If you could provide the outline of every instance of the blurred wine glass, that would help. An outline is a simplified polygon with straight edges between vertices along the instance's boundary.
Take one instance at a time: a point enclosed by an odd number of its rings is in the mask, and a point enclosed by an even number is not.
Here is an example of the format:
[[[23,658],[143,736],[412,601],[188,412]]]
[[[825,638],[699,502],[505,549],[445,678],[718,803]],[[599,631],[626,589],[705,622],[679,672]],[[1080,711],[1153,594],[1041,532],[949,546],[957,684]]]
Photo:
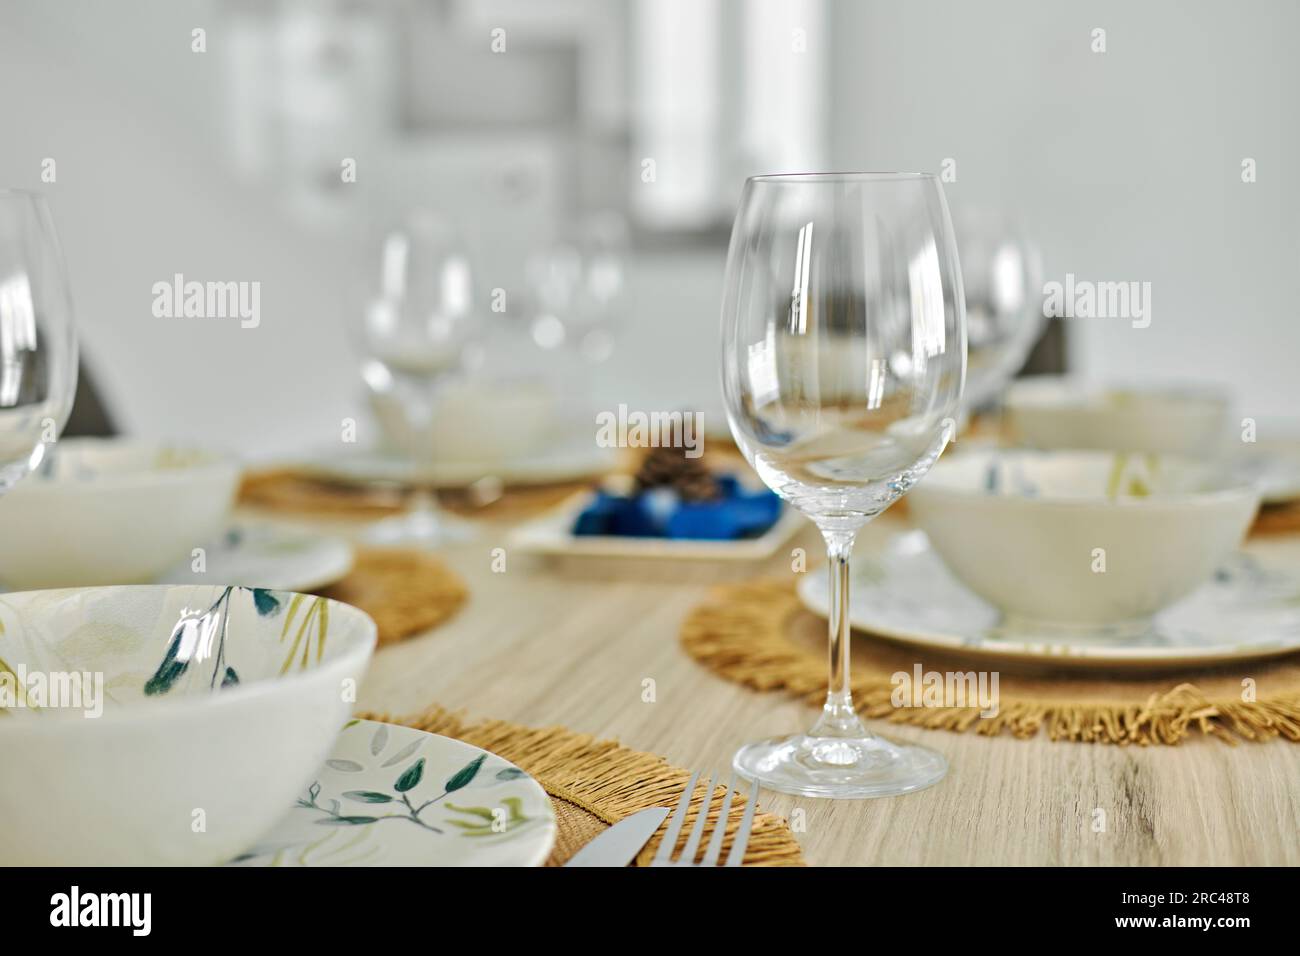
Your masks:
[[[953,218],[965,293],[969,356],[963,408],[972,413],[996,400],[1023,365],[1042,332],[1046,321],[1041,305],[1042,271],[1040,252],[1013,217],[987,209],[957,209]]]
[[[359,340],[363,354],[362,377],[388,444],[410,460],[413,491],[409,512],[374,524],[366,538],[376,543],[433,545],[466,535],[465,528],[446,519],[438,508],[431,482],[421,478],[422,470],[437,454],[433,428],[447,382],[476,360],[483,330],[476,306],[473,270],[463,237],[450,222],[430,212],[419,210],[381,240],[378,282],[363,311]]]
[[[73,402],[77,377],[77,346],[65,266],[58,236],[43,196],[22,190],[0,190],[0,495],[41,464],[65,424]]]
[[[529,332],[535,344],[544,349],[568,348],[586,362],[596,365],[607,360],[614,351],[626,293],[626,225],[620,214],[610,212],[591,215],[528,260],[527,274],[534,302]]]

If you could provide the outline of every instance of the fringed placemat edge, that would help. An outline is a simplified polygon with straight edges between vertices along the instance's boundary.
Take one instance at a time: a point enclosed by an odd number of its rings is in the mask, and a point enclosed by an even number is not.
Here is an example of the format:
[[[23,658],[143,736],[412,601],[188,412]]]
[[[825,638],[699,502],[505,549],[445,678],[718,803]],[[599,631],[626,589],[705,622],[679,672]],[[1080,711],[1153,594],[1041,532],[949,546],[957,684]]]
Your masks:
[[[1259,742],[1280,737],[1300,743],[1300,693],[1262,697],[1249,703],[1230,699],[1209,699],[1193,684],[1181,683],[1164,693],[1152,693],[1144,703],[1069,703],[1026,696],[1001,696],[997,716],[983,718],[979,708],[933,707],[900,708],[891,703],[895,688],[888,679],[860,675],[853,680],[852,692],[863,716],[933,729],[997,736],[1005,732],[1025,740],[1045,729],[1050,740],[1145,745],[1175,745],[1195,730],[1234,745],[1239,740]],[[790,618],[803,608],[791,584],[769,580],[719,587],[707,602],[694,608],[683,624],[679,641],[690,656],[725,679],[762,692],[780,690],[818,706],[826,695],[825,659],[794,642],[787,634]]]
[[[494,718],[470,722],[460,714],[434,704],[419,714],[400,717],[362,713],[360,718],[397,723],[465,741],[515,763],[535,778],[552,797],[567,801],[612,824],[640,810],[658,806],[675,807],[690,777],[690,771],[674,766],[661,756],[628,748],[612,739],[601,739],[560,726],[536,728]],[[743,862],[747,866],[805,866],[801,848],[785,821],[772,813],[757,811]],[[745,799],[736,794],[723,843],[723,860],[729,850]],[[699,810],[706,788],[698,786],[679,837],[684,841]],[[711,805],[706,832],[713,833],[725,788],[718,787]],[[647,865],[661,842],[662,832],[653,837],[637,858],[637,865]]]

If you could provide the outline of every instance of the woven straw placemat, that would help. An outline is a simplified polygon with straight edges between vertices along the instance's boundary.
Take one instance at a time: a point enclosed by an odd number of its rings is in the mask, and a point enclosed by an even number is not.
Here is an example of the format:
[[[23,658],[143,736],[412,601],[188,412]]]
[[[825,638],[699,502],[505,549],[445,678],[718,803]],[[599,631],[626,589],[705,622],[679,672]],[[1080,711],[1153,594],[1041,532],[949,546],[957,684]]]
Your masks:
[[[363,485],[329,481],[292,468],[278,468],[245,473],[239,493],[240,506],[280,512],[342,518],[373,519],[399,514],[408,507],[409,489],[393,485],[377,484]],[[590,485],[589,480],[523,486],[491,487],[484,485],[461,489],[440,489],[437,494],[439,506],[456,514],[491,520],[515,520],[533,516],[550,508]]]
[[[1228,741],[1284,739],[1300,743],[1300,656],[1156,676],[1012,672],[994,662],[973,660],[924,648],[907,647],[855,634],[852,665],[854,697],[863,716],[937,729],[1030,738],[1045,730],[1051,740],[1130,744],[1176,744],[1195,731]],[[688,654],[720,676],[757,690],[784,692],[820,706],[826,693],[826,621],[803,607],[789,581],[765,581],[718,588],[707,602],[693,610],[682,627],[680,642]],[[918,662],[926,672],[999,671],[999,707],[996,716],[982,718],[977,707],[895,707],[891,697],[896,687],[890,677],[899,671],[912,674]],[[1243,699],[1248,686],[1256,699]]]
[[[379,645],[397,641],[429,630],[452,616],[465,602],[469,593],[462,579],[436,557],[415,549],[357,549],[352,570],[342,580],[316,592],[323,596],[356,606],[371,616],[376,621]]]
[[[1262,536],[1300,532],[1300,502],[1290,502],[1274,505],[1266,505],[1260,508],[1250,534]]]
[[[547,866],[562,866],[572,855],[614,823],[642,809],[659,806],[675,807],[690,777],[689,771],[670,765],[664,758],[561,727],[533,728],[501,720],[468,721],[436,705],[417,715],[401,718],[372,714],[359,714],[362,718],[397,723],[464,741],[509,760],[529,773],[551,796],[557,819],[557,841]],[[743,861],[744,866],[804,866],[801,848],[786,823],[775,815],[757,811]],[[680,834],[678,844],[684,844],[705,797],[706,786],[698,786]],[[745,802],[738,794],[730,811],[721,859],[725,860]],[[716,790],[701,846],[706,847],[715,827],[725,787]],[[666,830],[666,822],[636,858],[636,866],[649,864]]]

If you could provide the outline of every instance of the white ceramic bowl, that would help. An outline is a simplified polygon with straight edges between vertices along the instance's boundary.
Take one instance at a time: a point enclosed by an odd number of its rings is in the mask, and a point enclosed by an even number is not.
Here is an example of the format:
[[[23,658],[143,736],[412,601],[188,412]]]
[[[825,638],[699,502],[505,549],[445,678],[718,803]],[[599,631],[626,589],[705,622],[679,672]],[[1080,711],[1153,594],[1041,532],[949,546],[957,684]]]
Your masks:
[[[458,461],[492,463],[530,455],[546,445],[554,429],[556,405],[555,394],[541,383],[526,381],[503,382],[469,381],[448,383],[444,386],[428,423],[414,426],[402,401],[400,382],[387,390],[371,388],[367,391],[371,408],[380,427],[385,450],[421,461]]]
[[[15,589],[145,583],[190,557],[192,549],[210,544],[224,530],[239,482],[239,468],[235,463],[201,451],[168,448],[121,439],[69,439],[57,442],[51,464],[22,480],[0,500],[0,583]]]
[[[1220,453],[1230,435],[1231,402],[1225,392],[1203,386],[1175,387],[1109,388],[1091,387],[1065,377],[1043,376],[1021,380],[1010,387],[1004,401],[1010,431],[1021,444],[1040,449],[1089,449],[1205,457]]]
[[[995,451],[959,454],[943,458],[909,494],[909,512],[954,574],[973,590],[1022,623],[1046,627],[1050,625],[1142,624],[1149,616],[1192,591],[1206,580],[1241,541],[1259,505],[1259,492],[1248,483],[1225,475],[1214,465],[1187,459],[1094,452]]]
[[[0,597],[0,688],[8,713],[0,718],[0,865],[178,865],[223,863],[248,848],[284,814],[324,760],[347,717],[376,639],[375,624],[362,611],[327,599],[284,592],[201,586],[125,586],[12,593]],[[80,685],[93,690],[45,699],[41,709],[36,682],[73,689],[72,671],[93,676]],[[93,694],[96,674],[102,675],[102,695]]]

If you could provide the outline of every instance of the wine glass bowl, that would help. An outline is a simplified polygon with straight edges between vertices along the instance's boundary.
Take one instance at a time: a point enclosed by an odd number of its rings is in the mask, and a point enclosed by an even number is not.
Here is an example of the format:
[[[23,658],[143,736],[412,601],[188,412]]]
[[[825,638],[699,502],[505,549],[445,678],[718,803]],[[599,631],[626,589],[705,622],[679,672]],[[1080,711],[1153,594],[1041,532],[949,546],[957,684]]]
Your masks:
[[[963,290],[952,228],[939,180],[925,174],[851,173],[753,177],[746,184],[732,234],[722,312],[723,391],[732,432],[742,452],[766,484],[817,524],[828,544],[832,590],[830,690],[822,718],[811,732],[743,747],[734,760],[738,772],[775,790],[815,796],[857,797],[906,792],[937,781],[947,769],[942,757],[922,748],[898,746],[869,734],[854,712],[849,688],[848,559],[857,531],[922,479],[952,436],[964,381],[966,349]]]
[[[422,209],[385,234],[381,242],[378,283],[364,307],[357,336],[362,354],[361,377],[386,443],[415,464],[426,463],[440,453],[435,439],[436,419],[449,380],[474,362],[484,331],[477,304],[471,260],[459,231],[447,220]],[[432,489],[417,482],[408,513],[378,522],[368,532],[367,539],[380,544],[434,545],[465,536],[466,529],[441,517]]]
[[[480,331],[476,322],[472,267],[461,239],[451,224],[428,213],[415,213],[399,227],[387,233],[382,240],[378,286],[364,308],[360,336],[363,354],[362,379],[375,400],[390,400],[405,428],[398,442],[417,442],[430,426],[439,390],[448,377],[461,369]]]
[[[77,380],[77,348],[64,260],[54,224],[43,197],[28,191],[0,189],[0,495],[39,465],[46,453],[48,444],[56,440],[71,410]]]
[[[527,272],[534,302],[530,333],[536,345],[545,349],[568,346],[587,363],[596,364],[606,361],[614,351],[626,294],[626,227],[621,217],[613,213],[602,213],[589,216],[528,259]]]
[[[1041,304],[1042,270],[1040,251],[1014,219],[1002,213],[980,209],[959,209],[954,222],[962,268],[968,331],[968,378],[963,399],[965,409],[975,411],[994,400],[1022,367],[1047,323]]]

